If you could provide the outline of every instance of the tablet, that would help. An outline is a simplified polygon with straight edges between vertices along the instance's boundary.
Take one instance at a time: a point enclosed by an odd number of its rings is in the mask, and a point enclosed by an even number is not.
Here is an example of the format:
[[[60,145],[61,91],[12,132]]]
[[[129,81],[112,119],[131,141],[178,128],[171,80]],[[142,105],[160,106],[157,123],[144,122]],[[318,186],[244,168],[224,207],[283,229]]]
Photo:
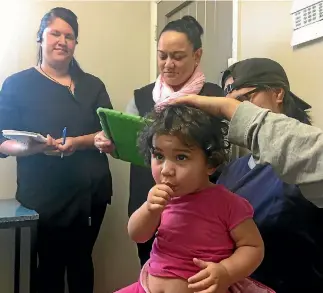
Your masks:
[[[101,125],[104,132],[107,137],[113,142],[115,146],[115,150],[111,154],[114,158],[129,162],[136,165],[143,166],[148,167],[144,162],[144,157],[140,154],[138,149],[137,144],[138,133],[143,129],[147,122],[145,118],[138,116],[125,113],[114,110],[99,107],[97,110],[97,113],[100,119]]]

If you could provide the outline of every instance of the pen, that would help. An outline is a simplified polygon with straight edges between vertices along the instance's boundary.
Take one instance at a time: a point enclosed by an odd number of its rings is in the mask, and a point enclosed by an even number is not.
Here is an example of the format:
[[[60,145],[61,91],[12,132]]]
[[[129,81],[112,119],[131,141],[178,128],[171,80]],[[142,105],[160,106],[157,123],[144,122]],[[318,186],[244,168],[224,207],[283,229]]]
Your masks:
[[[62,145],[64,145],[66,141],[66,135],[67,129],[65,126],[62,133]],[[64,154],[62,151],[61,156],[62,159],[64,155]]]

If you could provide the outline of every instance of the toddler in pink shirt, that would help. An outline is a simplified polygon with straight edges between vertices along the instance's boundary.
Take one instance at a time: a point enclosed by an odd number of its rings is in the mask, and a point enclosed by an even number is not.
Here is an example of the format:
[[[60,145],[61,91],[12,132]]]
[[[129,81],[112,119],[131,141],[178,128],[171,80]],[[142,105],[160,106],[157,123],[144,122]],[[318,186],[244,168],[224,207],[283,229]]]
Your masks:
[[[145,127],[139,138],[139,146],[146,159],[150,163],[156,184],[150,191],[146,202],[129,218],[128,229],[130,237],[137,242],[146,242],[157,231],[150,258],[143,268],[138,282],[118,291],[118,293],[191,293],[195,292],[206,293],[225,293],[229,292],[258,293],[269,293],[274,291],[247,277],[260,265],[264,254],[264,246],[259,232],[253,220],[253,209],[246,200],[232,193],[223,186],[211,183],[209,179],[217,167],[225,162],[229,146],[225,138],[227,125],[219,120],[197,109],[184,105],[167,105],[160,111],[154,111],[151,115],[151,123]]]

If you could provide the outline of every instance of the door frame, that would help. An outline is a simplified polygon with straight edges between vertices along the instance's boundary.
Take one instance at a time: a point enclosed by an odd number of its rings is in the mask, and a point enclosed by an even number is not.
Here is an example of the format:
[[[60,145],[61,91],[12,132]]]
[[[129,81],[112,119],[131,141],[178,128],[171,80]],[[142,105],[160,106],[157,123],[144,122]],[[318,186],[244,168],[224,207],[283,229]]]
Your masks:
[[[157,66],[157,52],[156,54],[157,48],[157,7],[158,3],[162,2],[163,0],[150,1],[151,5],[151,33],[150,40],[151,38],[150,47],[150,82],[154,82],[156,78]],[[238,61],[238,51],[239,29],[239,21],[240,23],[239,14],[239,0],[232,0],[232,16],[233,14],[232,21],[232,50],[231,57],[228,61],[228,66],[229,66]],[[222,1],[220,0],[211,0],[214,1]],[[224,1],[226,0],[221,0]]]

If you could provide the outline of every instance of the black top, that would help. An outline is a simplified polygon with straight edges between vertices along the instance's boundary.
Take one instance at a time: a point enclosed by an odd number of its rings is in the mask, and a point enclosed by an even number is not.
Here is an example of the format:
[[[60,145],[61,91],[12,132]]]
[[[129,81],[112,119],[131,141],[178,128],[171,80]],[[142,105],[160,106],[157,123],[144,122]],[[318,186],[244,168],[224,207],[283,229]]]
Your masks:
[[[131,215],[135,211],[146,201],[149,190],[153,187],[155,183],[151,173],[151,169],[147,167],[148,168],[132,165],[131,164],[130,175],[130,193],[128,209],[128,214]],[[155,104],[153,100],[152,93],[155,83],[153,83],[134,91],[135,103],[138,110],[140,116],[144,116],[150,112],[153,108]],[[223,90],[218,85],[211,83],[205,83],[199,95],[212,96],[221,97],[219,96],[224,96]],[[215,173],[211,181],[216,181],[219,174]]]
[[[247,155],[232,162],[225,167],[217,183],[222,184],[233,192],[248,200],[254,209],[254,220],[262,236],[265,246],[265,256],[263,261],[251,277],[273,289],[277,293],[296,293],[301,292],[316,293],[323,292],[323,235],[322,231],[323,221],[323,211],[304,198],[297,186],[285,183],[280,180],[270,165],[256,165],[253,169],[248,166],[251,155]]]
[[[99,119],[95,111],[99,107],[113,108],[104,85],[100,79],[89,74],[81,74],[75,87],[75,95],[73,96],[66,87],[56,83],[43,75],[34,68],[31,68],[15,74],[6,79],[0,93],[0,130],[9,129],[37,132],[45,136],[49,134],[56,139],[61,137],[63,128],[67,126],[67,136],[75,137],[94,133],[101,130]],[[91,204],[109,203],[112,195],[112,185],[107,156],[94,149],[89,150],[77,151],[72,156],[66,156],[62,159],[58,156],[47,156],[43,154],[38,154],[26,157],[17,157],[17,191],[16,196],[19,201],[28,208],[35,209],[40,215],[40,220],[53,219],[55,216],[55,223],[64,225],[70,222],[76,216],[82,214],[87,224]],[[1,136],[0,143],[6,139]]]

